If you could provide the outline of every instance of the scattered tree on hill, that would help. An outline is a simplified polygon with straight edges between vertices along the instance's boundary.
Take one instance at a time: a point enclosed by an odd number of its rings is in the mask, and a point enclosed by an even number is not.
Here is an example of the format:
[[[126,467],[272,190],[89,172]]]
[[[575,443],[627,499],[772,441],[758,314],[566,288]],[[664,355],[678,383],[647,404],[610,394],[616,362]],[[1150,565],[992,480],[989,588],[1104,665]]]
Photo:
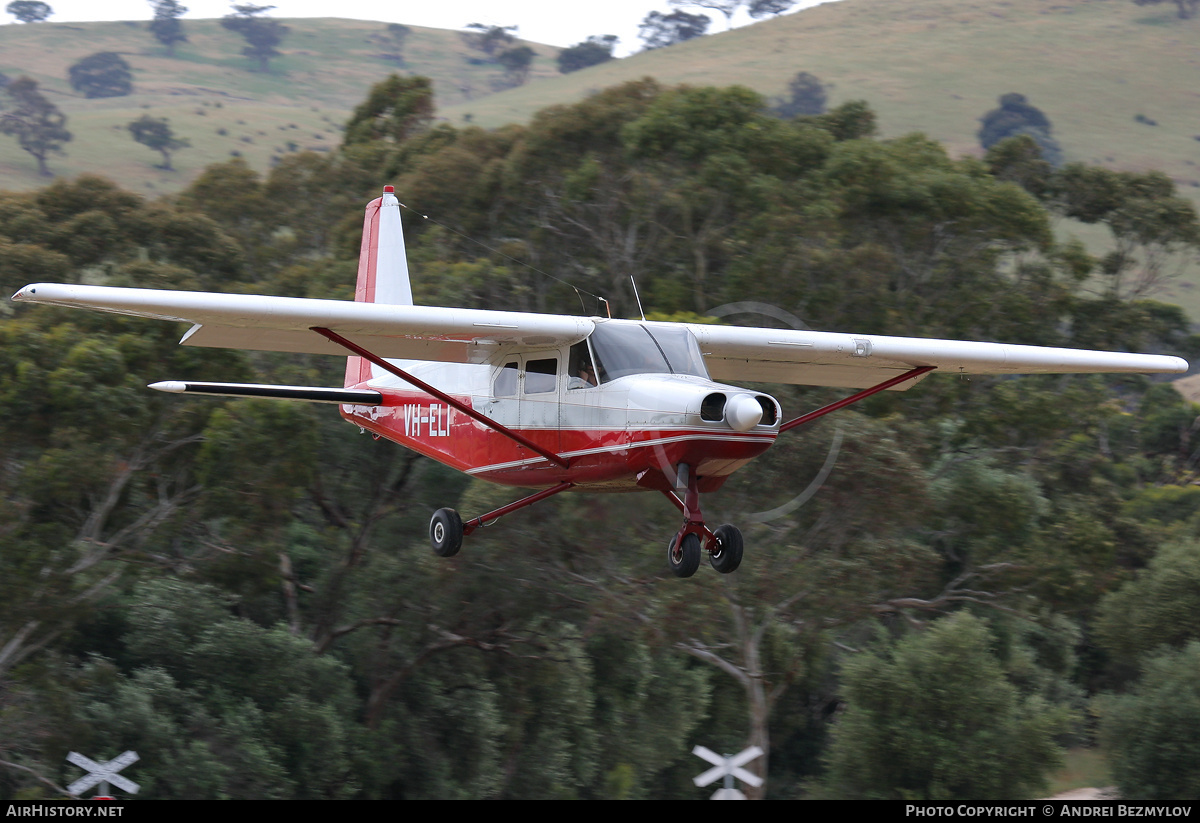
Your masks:
[[[999,97],[999,107],[990,111],[980,119],[981,126],[977,134],[984,149],[989,149],[1001,140],[1021,134],[1027,134],[1036,142],[1041,150],[1043,159],[1057,167],[1062,163],[1062,150],[1051,135],[1052,128],[1049,120],[1041,110],[1031,104],[1023,94],[1009,93]]]
[[[422,76],[402,76],[395,74],[372,87],[366,100],[356,108],[345,129],[344,145],[366,144],[378,140],[386,140],[398,143],[427,128],[434,116],[434,98],[430,79]]]
[[[188,41],[179,18],[189,10],[175,0],[150,0],[154,10],[154,20],[149,24],[148,29],[160,43],[167,47],[169,56],[174,56],[176,44]]]
[[[163,162],[160,167],[165,170],[173,170],[171,162],[171,153],[190,146],[190,142],[186,139],[175,137],[166,118],[159,119],[146,114],[137,120],[130,122],[127,127],[135,141],[162,154]]]
[[[750,0],[748,7],[748,12],[752,18],[759,19],[771,15],[779,15],[788,10],[795,5],[796,0]]]
[[[1163,2],[1174,2],[1177,7],[1177,16],[1181,19],[1187,19],[1195,16],[1200,8],[1200,0],[1134,0],[1137,6],[1156,5]]]
[[[826,88],[816,76],[808,72],[802,71],[795,75],[788,85],[788,95],[777,99],[772,111],[781,118],[788,119],[798,116],[820,115],[825,113],[827,101]]]
[[[386,28],[386,34],[372,36],[383,45],[385,51],[378,56],[402,65],[405,61],[404,56],[404,49],[411,32],[410,27],[397,23],[390,23]]]
[[[233,4],[235,13],[228,15],[221,20],[221,27],[236,32],[243,36],[248,44],[242,51],[243,55],[259,61],[259,71],[265,73],[269,71],[268,60],[281,54],[276,48],[291,29],[275,19],[260,16],[275,8],[274,6],[259,6],[251,4]]]
[[[706,33],[711,21],[706,15],[677,11],[667,14],[651,11],[639,26],[639,37],[644,42],[646,50],[650,50],[669,46],[702,36]]]
[[[485,25],[478,23],[472,23],[464,27],[467,31],[462,34],[463,40],[470,48],[482,52],[489,58],[495,58],[500,51],[514,41],[518,26],[514,25],[508,26]]]
[[[25,75],[11,82],[4,88],[14,107],[0,114],[0,133],[15,137],[21,148],[37,159],[40,175],[52,176],[44,161],[49,153],[62,153],[62,145],[71,140],[72,135],[66,128],[66,116],[38,91],[38,83]]]
[[[742,6],[745,0],[669,0],[669,5],[677,9],[692,7],[706,9],[719,12],[725,16],[727,24],[727,29],[732,28],[732,18],[738,8]]]
[[[614,35],[592,35],[582,42],[562,50],[559,54],[557,60],[560,72],[564,74],[579,70],[608,61],[613,59],[613,50],[619,38]]]
[[[516,87],[524,84],[527,79],[535,53],[533,49],[527,46],[518,46],[501,52],[497,57],[497,61],[505,70],[503,85],[506,88]]]
[[[725,16],[727,23],[727,28],[732,28],[732,18],[739,8],[745,6],[748,13],[753,19],[759,19],[771,15],[778,15],[788,10],[796,4],[797,0],[670,0],[670,5],[676,9],[689,7],[706,9],[719,12]]]
[[[43,21],[53,14],[52,8],[47,4],[38,0],[14,0],[6,6],[6,11],[17,18],[21,22],[26,24]]]
[[[133,87],[130,66],[120,55],[112,52],[100,52],[85,57],[69,68],[69,81],[72,87],[81,92],[88,98],[104,98],[130,95]]]

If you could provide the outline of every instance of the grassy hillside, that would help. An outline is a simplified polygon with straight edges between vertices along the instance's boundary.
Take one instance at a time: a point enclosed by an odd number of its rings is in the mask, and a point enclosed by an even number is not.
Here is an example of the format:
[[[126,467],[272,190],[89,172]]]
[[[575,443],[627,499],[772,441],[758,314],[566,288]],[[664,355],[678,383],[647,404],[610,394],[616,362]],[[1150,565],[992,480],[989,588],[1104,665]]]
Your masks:
[[[976,134],[981,116],[1006,92],[1022,92],[1049,117],[1067,161],[1082,161],[1125,170],[1161,169],[1173,178],[1182,194],[1200,203],[1200,19],[1178,21],[1172,4],[1141,8],[1129,0],[846,0],[618,61],[477,100],[444,106],[443,113],[453,122],[469,112],[475,122],[488,125],[524,120],[544,104],[579,100],[594,90],[647,75],[669,84],[743,84],[769,96],[779,96],[797,71],[809,71],[833,86],[830,103],[865,98],[879,115],[882,132],[888,137],[921,130],[945,144],[953,155],[982,154]],[[1171,292],[1159,296],[1181,303],[1194,318],[1200,318],[1200,267],[1192,264]],[[1108,241],[1104,231],[1076,224],[1059,227],[1082,238],[1095,251]],[[1138,114],[1159,125],[1138,123]]]
[[[499,69],[469,62],[473,54],[453,31],[413,28],[403,67],[381,56],[385,24],[335,19],[287,20],[293,29],[269,75],[258,74],[240,52],[244,42],[214,21],[186,21],[190,40],[172,60],[139,23],[44,24],[0,26],[0,73],[34,75],[69,116],[76,140],[54,166],[62,174],[103,167],[139,183],[172,188],[196,169],[239,149],[257,166],[292,142],[313,149],[337,143],[335,130],[373,82],[396,70],[433,76],[442,113],[453,123],[469,118],[484,127],[524,121],[544,105],[577,100],[597,89],[649,74],[668,84],[745,84],[767,95],[779,95],[796,71],[807,70],[833,85],[832,102],[865,97],[879,113],[885,135],[922,129],[958,154],[977,152],[977,119],[1009,90],[1024,93],[1049,116],[1068,158],[1133,169],[1162,168],[1184,187],[1200,188],[1200,93],[1194,82],[1200,67],[1200,20],[1178,21],[1169,6],[1139,7],[1125,0],[846,0],[562,76],[555,71],[553,47],[533,45],[540,55],[527,86],[490,95],[489,80]],[[66,84],[67,67],[84,55],[106,50],[122,53],[135,70],[135,95],[105,100],[84,100]],[[179,179],[142,177],[155,155],[115,131],[146,110],[170,118],[177,131],[197,146],[181,154]],[[7,140],[0,140],[0,184],[19,187],[39,185],[29,160]],[[1134,120],[1140,114],[1160,124],[1152,127]]]
[[[48,160],[53,172],[67,176],[89,171],[106,174],[129,188],[149,194],[177,191],[210,163],[222,161],[239,151],[255,168],[267,169],[272,157],[303,149],[328,150],[340,144],[340,127],[373,84],[395,71],[433,76],[438,100],[454,104],[491,92],[491,80],[501,72],[497,66],[481,64],[456,32],[413,27],[401,64],[384,56],[386,24],[338,19],[287,19],[292,30],[281,47],[283,56],[271,62],[269,75],[253,71],[255,64],[240,53],[246,42],[214,21],[184,21],[189,42],[180,45],[172,59],[145,29],[145,23],[51,23],[0,26],[0,71],[11,78],[25,73],[37,79],[49,98],[67,114],[74,139],[66,148],[67,156]],[[131,96],[87,101],[67,83],[68,68],[81,58],[99,51],[119,52],[133,69],[135,88]],[[193,147],[177,153],[174,173],[156,170],[157,154],[133,141],[125,126],[145,113],[169,118],[175,133],[190,140]],[[6,137],[0,137],[0,188],[29,189],[46,183],[36,172],[36,162]],[[530,80],[556,74],[554,47],[529,44],[538,54]]]
[[[1005,92],[1020,91],[1049,116],[1068,159],[1119,165],[1123,168],[1163,168],[1184,185],[1200,187],[1200,91],[1195,82],[1200,70],[1200,20],[1176,20],[1173,5],[1140,8],[1128,0],[845,0],[512,90],[482,100],[444,105],[450,119],[469,111],[476,122],[490,126],[527,118],[543,104],[580,99],[591,91],[633,78],[652,75],[667,84],[743,84],[769,96],[780,94],[796,71],[810,71],[833,86],[832,103],[863,97],[877,110],[885,135],[920,130],[947,144],[955,154],[977,151],[977,121]],[[1155,128],[1134,121],[1138,113],[1160,123]]]
[[[372,84],[395,70],[433,77],[442,115],[451,122],[492,126],[525,121],[542,106],[579,100],[595,90],[647,75],[669,84],[744,84],[768,96],[780,95],[795,72],[810,71],[832,86],[831,102],[866,98],[878,113],[885,136],[921,130],[946,144],[954,155],[978,153],[977,121],[1005,92],[1020,91],[1049,116],[1066,158],[1123,169],[1163,169],[1192,199],[1200,201],[1200,93],[1194,84],[1200,64],[1200,19],[1179,21],[1170,4],[1142,8],[1127,0],[844,0],[563,76],[557,74],[553,47],[530,44],[539,54],[530,81],[521,88],[490,94],[497,66],[481,65],[456,32],[413,27],[402,66],[384,56],[385,24],[335,19],[287,20],[292,30],[269,74],[259,74],[241,53],[244,41],[212,21],[185,21],[190,39],[172,60],[140,23],[46,24],[0,26],[0,73],[33,75],[67,114],[75,137],[65,157],[50,158],[51,168],[63,176],[98,170],[136,191],[152,194],[178,191],[208,164],[239,154],[260,170],[291,150],[330,150],[340,142],[339,127]],[[81,57],[102,50],[121,52],[135,70],[135,93],[129,97],[86,101],[66,84],[67,68]],[[176,172],[156,170],[157,154],[133,142],[124,125],[146,112],[170,118],[175,131],[194,145],[176,155]],[[43,184],[33,160],[8,139],[0,138],[0,188],[32,188]],[[1200,288],[1185,281],[1170,296],[1200,318]],[[1086,227],[1069,227],[1098,249],[1105,236]],[[1194,266],[1187,280],[1200,283]]]

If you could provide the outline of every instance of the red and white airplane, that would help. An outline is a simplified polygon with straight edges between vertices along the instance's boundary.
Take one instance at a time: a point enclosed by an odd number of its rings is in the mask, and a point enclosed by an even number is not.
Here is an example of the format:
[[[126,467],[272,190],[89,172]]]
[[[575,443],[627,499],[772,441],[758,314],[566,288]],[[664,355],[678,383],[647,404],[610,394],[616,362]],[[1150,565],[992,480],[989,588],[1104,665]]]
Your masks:
[[[732,524],[709,529],[700,510],[700,494],[718,490],[731,474],[768,449],[780,433],[884,390],[906,390],[934,370],[968,375],[1097,372],[1185,372],[1189,364],[1179,357],[972,342],[413,306],[398,202],[390,185],[366,209],[355,302],[56,284],[30,284],[13,295],[13,301],[78,307],[194,324],[181,340],[184,345],[348,356],[343,388],[188,382],[157,382],[150,387],[168,392],[280,398],[338,404],[344,419],[475,477],[537,491],[513,503],[464,522],[453,509],[438,509],[429,525],[433,550],[444,557],[459,552],[464,535],[502,516],[561,492],[651,490],[663,493],[683,513],[683,525],[668,544],[668,563],[678,577],[694,575],[704,550],[717,572],[732,573],[743,559],[742,536]],[[795,384],[862,389],[843,400],[786,422],[779,402],[766,394],[715,380]]]

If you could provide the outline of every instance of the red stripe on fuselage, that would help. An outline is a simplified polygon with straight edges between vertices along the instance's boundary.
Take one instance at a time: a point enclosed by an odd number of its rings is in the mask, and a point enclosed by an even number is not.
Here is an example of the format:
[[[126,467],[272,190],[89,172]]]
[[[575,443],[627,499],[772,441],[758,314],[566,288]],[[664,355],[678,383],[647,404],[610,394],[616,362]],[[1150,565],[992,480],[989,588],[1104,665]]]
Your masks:
[[[570,458],[569,469],[557,467],[510,439],[427,395],[383,390],[385,406],[340,406],[343,418],[377,434],[456,469],[501,484],[522,487],[541,487],[565,481],[585,486],[593,484],[636,487],[638,476],[646,471],[668,471],[678,463],[722,465],[722,474],[767,450],[778,435],[775,431],[743,433],[727,430],[670,426],[624,430],[546,429],[512,428],[538,445]],[[454,396],[474,408],[471,396]]]

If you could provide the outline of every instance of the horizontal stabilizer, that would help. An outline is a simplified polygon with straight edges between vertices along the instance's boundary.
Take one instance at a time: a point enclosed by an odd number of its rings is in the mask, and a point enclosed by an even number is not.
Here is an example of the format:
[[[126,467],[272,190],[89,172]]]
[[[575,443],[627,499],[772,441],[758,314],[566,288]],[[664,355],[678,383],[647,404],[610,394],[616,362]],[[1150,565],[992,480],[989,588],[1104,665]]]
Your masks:
[[[336,388],[205,382],[164,381],[148,385],[153,389],[164,392],[219,396],[253,397],[368,406],[383,405],[383,398],[379,392]]]

